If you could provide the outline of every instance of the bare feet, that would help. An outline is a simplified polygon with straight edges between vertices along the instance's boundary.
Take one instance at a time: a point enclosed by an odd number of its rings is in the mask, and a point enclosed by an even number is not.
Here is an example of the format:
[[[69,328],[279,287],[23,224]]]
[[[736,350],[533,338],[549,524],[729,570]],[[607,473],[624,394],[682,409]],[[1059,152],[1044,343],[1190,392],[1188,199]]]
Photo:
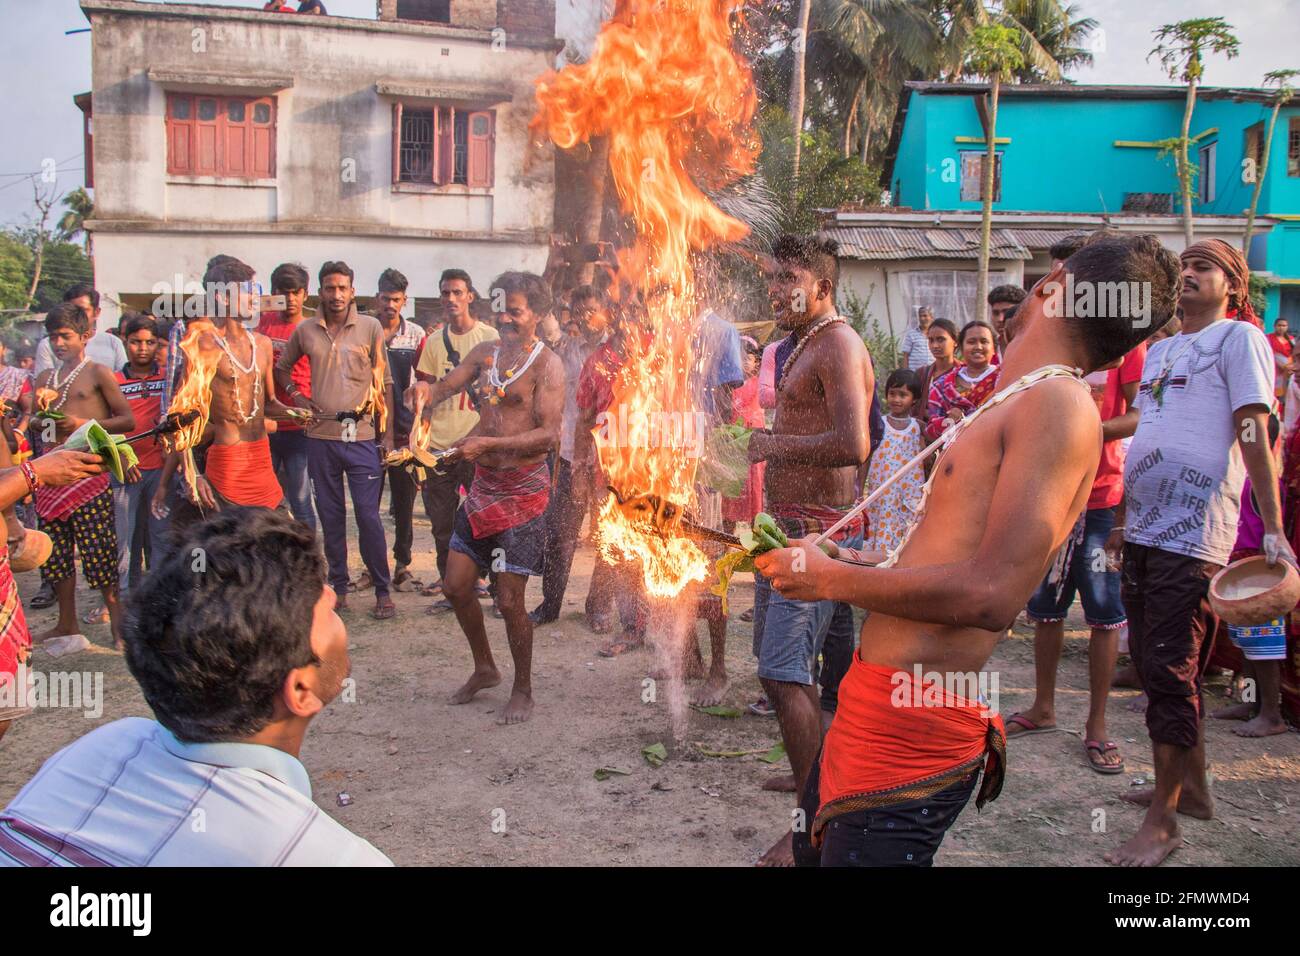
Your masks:
[[[37,635],[32,636],[33,644],[38,644],[56,637],[80,634],[80,629],[75,627],[70,630],[66,630],[57,624]]]
[[[644,637],[628,632],[624,632],[621,637],[603,642],[597,650],[597,654],[602,657],[611,658],[619,656],[630,651],[638,650],[644,646]]]
[[[1256,705],[1252,703],[1239,703],[1210,712],[1208,716],[1213,719],[1228,720],[1248,720],[1254,716]]]
[[[471,676],[463,686],[450,696],[448,702],[453,705],[458,705],[467,703],[481,690],[496,686],[501,682],[501,674],[493,667],[490,671],[474,671]]]
[[[761,789],[765,791],[783,792],[792,793],[796,792],[796,781],[794,773],[777,777],[771,778],[764,782]]]
[[[773,846],[766,851],[757,863],[758,867],[794,867],[792,840],[792,831],[787,831]]]
[[[1286,733],[1288,728],[1284,721],[1280,718],[1269,718],[1262,714],[1245,722],[1239,727],[1233,729],[1233,733],[1241,737],[1256,738]]]
[[[1176,824],[1168,829],[1144,822],[1135,835],[1117,849],[1103,855],[1106,861],[1118,866],[1137,867],[1152,867],[1157,866],[1182,844],[1183,840]]]
[[[1177,809],[1178,813],[1198,819],[1209,820],[1213,818],[1214,805],[1212,797],[1202,797],[1192,794],[1184,787],[1180,795]],[[1149,807],[1152,801],[1154,793],[1154,788],[1145,788],[1121,794],[1121,800],[1145,807]]]
[[[712,676],[696,689],[692,697],[692,703],[700,707],[712,707],[720,705],[728,687],[728,680],[725,674],[718,676]]]
[[[346,595],[339,593],[341,594],[336,594],[336,600],[334,609],[337,614],[347,610],[348,608]]]
[[[502,715],[496,723],[505,725],[521,723],[527,721],[531,715],[534,705],[530,692],[514,690]]]

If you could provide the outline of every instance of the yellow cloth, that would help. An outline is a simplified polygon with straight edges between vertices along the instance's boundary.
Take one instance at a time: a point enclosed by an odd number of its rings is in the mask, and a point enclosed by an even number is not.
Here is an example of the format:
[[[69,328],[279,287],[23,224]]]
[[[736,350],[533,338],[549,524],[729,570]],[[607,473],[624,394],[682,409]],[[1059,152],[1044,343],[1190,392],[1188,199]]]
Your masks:
[[[463,391],[433,408],[429,446],[433,451],[449,448],[462,438],[478,423],[479,415],[470,402],[468,394]],[[453,367],[448,360],[441,327],[437,327],[428,334],[416,369],[417,373],[439,380],[451,372]],[[463,334],[448,331],[448,338],[463,362],[473,348],[484,342],[499,340],[499,334],[495,328],[483,322],[477,322],[471,330]]]

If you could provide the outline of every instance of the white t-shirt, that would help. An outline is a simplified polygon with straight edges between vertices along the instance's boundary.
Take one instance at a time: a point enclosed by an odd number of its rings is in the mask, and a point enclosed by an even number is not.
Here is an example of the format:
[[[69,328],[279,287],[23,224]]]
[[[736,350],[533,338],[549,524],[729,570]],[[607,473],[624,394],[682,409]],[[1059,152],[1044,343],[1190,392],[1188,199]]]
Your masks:
[[[1271,408],[1274,400],[1272,352],[1264,335],[1248,323],[1224,319],[1195,334],[1180,334],[1154,344],[1147,353],[1137,400],[1141,418],[1125,462],[1126,541],[1222,565],[1227,563],[1235,542],[1245,470],[1232,413],[1250,404]],[[1155,398],[1156,383],[1163,378],[1162,403]]]
[[[916,371],[932,363],[934,359],[929,347],[927,335],[916,327],[910,327],[906,332],[900,344],[900,355],[910,370]]]

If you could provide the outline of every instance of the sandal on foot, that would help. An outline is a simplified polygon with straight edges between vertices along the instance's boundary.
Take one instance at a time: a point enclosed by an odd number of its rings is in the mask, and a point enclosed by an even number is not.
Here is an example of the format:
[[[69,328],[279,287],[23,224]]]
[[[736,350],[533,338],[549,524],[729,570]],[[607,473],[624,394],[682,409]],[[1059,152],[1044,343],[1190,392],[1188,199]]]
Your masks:
[[[1126,768],[1122,756],[1118,763],[1113,764],[1105,763],[1103,759],[1106,754],[1112,752],[1118,753],[1118,746],[1114,741],[1085,740],[1085,751],[1089,764],[1094,771],[1107,775],[1122,774]]]
[[[441,595],[443,591],[443,585],[441,580],[437,580],[422,588],[419,593],[424,597],[435,597]]]
[[[452,610],[452,605],[446,598],[438,601],[426,608],[425,613],[431,616],[440,614]]]
[[[362,573],[355,583],[351,586],[351,590],[356,591],[363,591],[373,588],[373,581],[368,571]]]
[[[378,604],[370,610],[369,615],[376,620],[386,620],[395,617],[396,613],[396,607],[390,600],[387,604]]]
[[[1056,731],[1056,725],[1037,725],[1018,712],[1005,720],[1005,735],[1008,739],[1012,738]]]
[[[625,635],[618,638],[604,642],[596,651],[597,655],[606,658],[613,658],[633,650],[641,649],[644,645],[644,640],[631,637]]]

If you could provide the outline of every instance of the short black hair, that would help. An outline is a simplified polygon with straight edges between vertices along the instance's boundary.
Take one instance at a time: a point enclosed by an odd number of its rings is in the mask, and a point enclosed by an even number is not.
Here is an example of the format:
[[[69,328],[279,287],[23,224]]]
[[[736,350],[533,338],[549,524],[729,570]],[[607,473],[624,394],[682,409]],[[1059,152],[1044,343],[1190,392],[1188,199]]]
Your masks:
[[[309,275],[307,271],[300,263],[284,263],[277,266],[272,272],[270,277],[271,289],[273,293],[288,291],[307,290],[309,286]]]
[[[1066,261],[1088,241],[1089,235],[1085,233],[1076,233],[1059,240],[1051,245],[1049,249],[1049,257],[1053,260]]]
[[[952,320],[945,318],[934,318],[927,333],[937,328],[946,332],[953,340],[956,344],[960,341],[957,327]]]
[[[997,304],[1018,304],[1026,298],[1027,293],[1022,287],[1009,284],[1005,284],[993,288],[988,294],[987,301],[990,306]]]
[[[906,368],[899,368],[890,373],[886,381],[886,392],[896,388],[908,389],[915,398],[921,398],[922,385],[919,375],[913,370]]]
[[[393,268],[388,268],[381,273],[378,280],[378,292],[382,294],[395,292],[406,293],[408,286],[408,281],[404,274]]]
[[[594,300],[601,309],[607,306],[607,299],[605,293],[591,284],[583,284],[572,290],[569,296],[569,300],[570,304],[580,300]]]
[[[546,282],[539,276],[533,273],[521,271],[508,271],[498,276],[492,283],[491,288],[493,297],[499,289],[505,297],[514,294],[522,294],[526,297],[529,309],[536,315],[543,316],[549,313],[552,307],[552,298]]]
[[[773,242],[771,253],[776,261],[793,263],[809,271],[818,281],[825,280],[829,281],[833,289],[837,287],[839,275],[838,242],[822,234],[798,236],[784,233]]]
[[[206,287],[215,284],[240,283],[252,280],[256,271],[250,266],[235,257],[220,254],[211,258],[206,266],[203,282]]]
[[[325,585],[325,564],[313,531],[283,513],[263,508],[231,508],[222,510],[190,528],[129,599],[124,633],[126,662],[159,722],[185,742],[208,742],[245,738],[263,729],[272,719],[275,701],[290,670],[319,662],[310,645],[314,609]],[[202,556],[202,571],[194,565]]]
[[[354,285],[354,271],[343,261],[328,261],[323,264],[319,272],[318,279],[323,286],[324,279],[330,275],[346,275],[349,279],[349,284]]]
[[[1075,288],[1084,288],[1084,284],[1126,284],[1126,289],[1140,289],[1138,296],[1109,297],[1095,296],[1099,305],[1107,298],[1120,307],[1111,314],[1072,318],[1073,308],[1064,310],[1078,341],[1084,346],[1091,371],[1125,355],[1169,322],[1177,308],[1182,285],[1180,260],[1152,234],[1129,234],[1090,240],[1066,262],[1066,270],[1073,275]],[[1147,289],[1150,294],[1148,315],[1145,305]]]
[[[141,331],[148,331],[156,337],[160,337],[160,332],[158,324],[154,318],[150,315],[138,312],[126,312],[119,323],[119,329],[124,340],[134,333]]]
[[[90,331],[89,319],[81,308],[70,301],[60,303],[49,310],[46,315],[43,325],[48,335],[62,329],[71,329],[79,335],[84,335]]]
[[[464,282],[467,288],[472,291],[473,285],[470,275],[465,270],[456,268],[444,269],[439,279],[439,289],[443,282],[459,280]]]
[[[66,289],[62,297],[62,302],[69,302],[82,297],[89,297],[93,309],[99,309],[100,295],[91,283],[75,283]]]

